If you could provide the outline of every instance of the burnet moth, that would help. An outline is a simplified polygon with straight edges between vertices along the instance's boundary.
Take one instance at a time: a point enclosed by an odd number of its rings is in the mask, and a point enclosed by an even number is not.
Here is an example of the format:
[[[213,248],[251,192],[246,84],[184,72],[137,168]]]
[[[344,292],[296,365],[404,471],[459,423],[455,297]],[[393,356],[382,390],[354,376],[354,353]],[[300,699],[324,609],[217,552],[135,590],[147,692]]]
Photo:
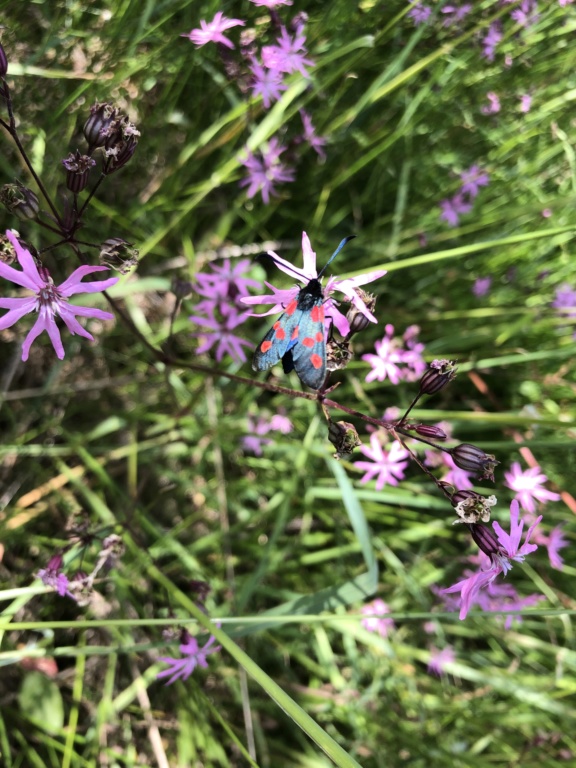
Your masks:
[[[320,279],[325,270],[349,240],[353,239],[355,234],[343,239],[319,274],[310,280],[287,305],[284,312],[270,329],[256,349],[252,363],[253,369],[257,371],[268,370],[281,359],[285,374],[295,370],[302,383],[313,389],[321,389],[326,377],[326,340],[324,302],[324,295]]]

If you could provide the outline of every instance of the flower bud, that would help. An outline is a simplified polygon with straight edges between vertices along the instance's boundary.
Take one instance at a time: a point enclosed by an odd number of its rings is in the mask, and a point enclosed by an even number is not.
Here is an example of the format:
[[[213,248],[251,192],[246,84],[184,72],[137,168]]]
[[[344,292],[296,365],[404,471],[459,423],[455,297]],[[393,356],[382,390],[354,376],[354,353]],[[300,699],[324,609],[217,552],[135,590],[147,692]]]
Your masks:
[[[99,256],[100,263],[118,271],[122,274],[128,274],[131,269],[137,265],[139,253],[137,249],[133,248],[131,244],[121,238],[110,238],[102,244]]]
[[[8,67],[8,60],[4,48],[0,43],[0,78],[5,78],[7,73]]]
[[[119,112],[111,103],[97,103],[90,108],[90,115],[83,128],[84,135],[88,144],[88,150],[90,154],[98,147],[104,146],[110,126],[116,118]]]
[[[87,185],[90,170],[97,162],[89,156],[80,154],[79,150],[75,151],[62,161],[62,163],[67,172],[66,177],[66,184],[68,189],[76,194],[82,191]]]
[[[488,557],[492,558],[501,552],[501,546],[492,530],[485,525],[477,524],[470,524],[469,528],[473,539],[482,552],[484,552]]]
[[[177,277],[173,277],[171,284],[171,290],[178,299],[182,299],[192,294],[193,290],[193,285],[191,281],[187,281]]]
[[[449,451],[457,467],[466,471],[476,473],[483,479],[494,481],[494,469],[500,463],[495,458],[495,456],[487,454],[479,448],[470,444],[461,444]]]
[[[434,425],[416,424],[417,425],[406,425],[405,429],[411,430],[424,437],[433,439],[444,440],[449,436],[439,427]]]
[[[18,182],[15,184],[4,184],[0,190],[0,201],[8,210],[22,220],[36,219],[39,211],[39,202],[35,193]]]
[[[340,342],[333,338],[329,338],[326,345],[326,358],[327,362],[326,366],[328,371],[340,370],[346,367],[352,358],[353,355],[348,342],[344,340]]]
[[[453,494],[451,498],[451,502],[459,518],[455,523],[463,523],[470,524],[482,522],[485,523],[490,520],[490,508],[496,504],[497,500],[495,496],[485,497],[471,490],[460,490]]]
[[[426,394],[431,395],[437,393],[455,378],[457,369],[452,361],[444,360],[435,360],[430,363],[429,367],[423,375],[420,382],[420,394]]]
[[[351,455],[356,447],[361,445],[356,428],[350,423],[343,421],[335,422],[329,419],[328,432],[328,437],[330,441],[336,449],[336,452],[333,457],[337,459],[345,458]]]
[[[346,318],[349,322],[350,330],[347,338],[366,329],[371,322],[353,303],[347,313]],[[374,311],[376,304],[376,296],[356,287],[356,293],[362,300],[370,312]]]

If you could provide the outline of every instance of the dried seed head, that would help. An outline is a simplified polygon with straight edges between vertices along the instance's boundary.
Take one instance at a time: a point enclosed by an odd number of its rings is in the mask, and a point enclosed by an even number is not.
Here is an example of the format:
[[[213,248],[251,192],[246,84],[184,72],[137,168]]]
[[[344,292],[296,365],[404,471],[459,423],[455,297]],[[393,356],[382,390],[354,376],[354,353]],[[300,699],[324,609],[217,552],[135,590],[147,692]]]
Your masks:
[[[453,494],[451,501],[459,518],[454,523],[464,523],[469,524],[482,522],[487,523],[490,519],[490,508],[495,505],[497,501],[495,496],[486,497],[469,490],[460,490]]]
[[[98,147],[104,146],[107,138],[109,128],[119,114],[119,110],[110,103],[100,103],[96,102],[90,109],[90,115],[83,128],[84,135],[88,144],[88,151],[90,154]]]
[[[347,338],[366,329],[370,325],[370,321],[353,303],[347,313],[346,318],[349,322],[350,330]],[[373,313],[376,305],[376,296],[356,287],[356,292],[365,304],[369,311]]]
[[[118,271],[122,274],[128,274],[131,269],[137,265],[139,253],[137,249],[133,248],[131,244],[121,238],[111,238],[102,243],[99,258],[100,263]]]
[[[68,189],[76,194],[82,191],[87,185],[90,169],[97,163],[94,159],[87,155],[82,155],[78,149],[76,152],[71,154],[61,162],[67,171],[66,178],[66,184]]]
[[[350,348],[349,342],[345,341],[337,341],[336,339],[330,338],[326,345],[326,357],[327,361],[326,366],[328,371],[340,370],[346,367],[352,358],[353,354]]]
[[[36,219],[39,211],[39,202],[35,193],[20,183],[2,185],[0,189],[0,201],[7,209],[11,213],[23,220]]]
[[[350,423],[343,421],[335,422],[329,419],[328,433],[328,437],[330,441],[336,449],[336,452],[333,457],[337,459],[345,458],[351,455],[356,447],[361,445],[356,428]]]
[[[476,473],[482,479],[487,479],[494,482],[494,469],[499,463],[493,455],[487,454],[479,448],[470,444],[461,444],[449,451],[456,465],[463,470]]]
[[[423,375],[420,381],[420,394],[425,394],[432,395],[438,392],[442,389],[455,378],[457,369],[452,361],[444,360],[435,360],[430,363],[429,367]]]

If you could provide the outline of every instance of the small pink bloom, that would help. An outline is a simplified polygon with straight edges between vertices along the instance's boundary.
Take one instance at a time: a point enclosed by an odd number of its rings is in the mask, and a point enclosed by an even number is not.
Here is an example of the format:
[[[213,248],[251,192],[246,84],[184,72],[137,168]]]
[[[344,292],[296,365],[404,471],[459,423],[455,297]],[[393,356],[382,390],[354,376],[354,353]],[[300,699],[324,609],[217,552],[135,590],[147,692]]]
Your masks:
[[[501,108],[499,96],[494,92],[489,92],[486,94],[489,104],[482,107],[481,110],[484,114],[494,114],[499,112]]]
[[[536,512],[536,502],[545,503],[548,501],[556,501],[560,499],[560,494],[548,490],[542,486],[547,480],[547,476],[541,473],[541,468],[537,466],[523,470],[518,462],[513,462],[509,472],[504,473],[506,486],[517,493],[515,498],[519,501],[523,509],[531,513]]]
[[[395,625],[393,618],[378,618],[381,616],[390,613],[390,608],[382,599],[376,599],[371,602],[364,605],[360,612],[367,617],[361,620],[361,626],[369,631],[378,633],[381,637],[386,638]]]
[[[455,653],[453,647],[448,645],[441,650],[434,647],[430,647],[430,657],[428,665],[428,672],[439,677],[445,673],[445,668],[447,664],[452,664],[455,660]]]
[[[42,266],[38,267],[30,252],[21,246],[17,238],[10,230],[5,233],[15,249],[22,272],[0,261],[0,276],[33,292],[32,296],[21,298],[0,298],[0,308],[9,310],[0,320],[0,330],[9,328],[25,315],[31,313],[38,313],[38,318],[22,344],[22,360],[27,361],[31,344],[43,331],[47,332],[58,358],[63,359],[65,354],[59,330],[55,318],[59,316],[72,334],[77,334],[93,341],[93,336],[80,325],[75,316],[92,317],[102,320],[109,320],[114,318],[113,314],[95,308],[72,305],[67,301],[71,296],[80,293],[95,293],[108,289],[119,280],[115,277],[100,281],[81,283],[82,278],[94,272],[109,271],[106,266],[80,266],[60,286],[55,286],[47,269]]]
[[[228,29],[239,25],[244,26],[245,22],[238,19],[230,19],[226,17],[220,11],[215,14],[214,18],[210,23],[203,20],[200,21],[200,28],[195,28],[189,33],[183,33],[179,36],[188,37],[196,46],[202,46],[209,42],[219,43],[229,48],[234,48],[233,43],[226,37],[222,33]]]
[[[405,471],[408,465],[409,453],[398,441],[392,442],[388,451],[383,448],[378,432],[373,432],[370,438],[370,447],[361,444],[360,451],[371,461],[360,461],[355,463],[356,467],[367,472],[359,481],[363,484],[373,480],[376,476],[376,490],[382,490],[386,484],[396,486],[404,477]]]

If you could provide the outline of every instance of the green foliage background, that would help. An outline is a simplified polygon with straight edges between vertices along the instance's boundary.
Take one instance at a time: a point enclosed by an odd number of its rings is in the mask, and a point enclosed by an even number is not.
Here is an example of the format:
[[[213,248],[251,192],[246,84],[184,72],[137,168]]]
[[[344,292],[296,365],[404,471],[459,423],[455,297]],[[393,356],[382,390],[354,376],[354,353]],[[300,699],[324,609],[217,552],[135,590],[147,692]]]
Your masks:
[[[258,390],[223,377],[160,364],[120,321],[106,327],[93,323],[94,345],[67,335],[65,361],[58,362],[49,344],[37,342],[27,365],[20,362],[20,327],[2,333],[1,562],[0,755],[5,766],[241,766],[550,766],[574,759],[574,570],[571,545],[562,571],[551,569],[543,549],[508,577],[521,594],[542,593],[547,600],[507,631],[501,617],[473,612],[466,621],[435,611],[430,585],[447,586],[459,578],[468,546],[465,533],[452,527],[452,511],[415,468],[399,488],[362,486],[353,462],[335,463],[316,404]],[[298,2],[287,13],[308,12],[307,45],[316,64],[310,84],[295,75],[281,101],[269,110],[244,98],[225,77],[214,45],[198,49],[180,35],[221,10],[266,32],[267,12],[248,3],[44,1],[0,4],[0,19],[20,129],[36,168],[54,194],[62,182],[61,159],[80,144],[81,127],[94,100],[112,100],[128,111],[143,133],[135,157],[101,188],[86,223],[85,240],[125,237],[141,248],[140,268],[112,290],[144,337],[159,348],[169,342],[173,277],[191,279],[223,247],[275,241],[284,256],[298,262],[303,228],[322,259],[350,231],[359,236],[337,259],[339,275],[385,267],[390,273],[376,284],[379,324],[363,333],[334,398],[378,418],[389,405],[407,406],[414,387],[364,382],[367,367],[359,358],[392,322],[398,331],[419,324],[427,356],[457,358],[461,374],[453,385],[413,414],[426,423],[447,419],[459,440],[479,444],[507,467],[526,443],[564,501],[545,507],[545,526],[566,523],[565,534],[573,542],[574,327],[550,308],[556,287],[566,282],[576,288],[573,237],[576,167],[574,152],[576,81],[572,43],[576,29],[576,7],[540,2],[540,20],[526,31],[509,21],[510,5],[480,1],[460,28],[445,28],[436,3],[432,23],[414,28],[405,2]],[[87,610],[46,590],[33,576],[67,540],[67,521],[82,518],[121,534],[128,548],[120,567],[99,585],[99,600]],[[311,150],[302,156],[296,179],[266,206],[240,189],[239,154],[246,143],[254,150],[273,135],[299,130],[299,109],[309,109],[319,133],[330,137],[325,164]],[[161,629],[184,621],[210,629],[189,588],[192,579],[210,582],[209,613],[223,623],[215,632],[226,650],[210,658],[210,668],[168,688],[155,681],[157,657],[176,654],[178,641],[165,642]],[[460,172],[476,163],[490,173],[490,183],[456,229],[440,222],[438,203],[458,190]],[[248,416],[284,408],[296,427],[256,457],[242,451]],[[390,605],[398,628],[386,640],[361,628],[358,612],[362,600],[378,594]],[[193,298],[176,319],[169,352],[185,361],[197,362],[189,321]],[[430,644],[455,646],[456,658],[441,680],[426,673]],[[0,157],[1,182],[30,180],[7,136]],[[481,40],[494,17],[505,19],[504,36],[493,64],[481,57]],[[1,222],[40,246],[44,234],[3,214]],[[26,659],[56,658],[59,672],[53,679],[31,669]],[[494,289],[482,300],[470,293],[476,277],[492,275]],[[499,92],[503,107],[496,116],[481,113],[488,91]],[[70,568],[91,568],[95,553],[69,552]],[[502,522],[510,499],[499,473],[496,486]],[[221,370],[250,377],[250,367],[224,360]],[[242,329],[255,342],[265,329],[256,319]],[[54,259],[54,273],[70,274],[64,250]],[[530,113],[519,112],[519,95],[534,95]],[[431,638],[422,628],[433,616],[437,629]],[[265,278],[264,267],[254,264],[253,277]],[[255,763],[246,753],[253,738]]]

